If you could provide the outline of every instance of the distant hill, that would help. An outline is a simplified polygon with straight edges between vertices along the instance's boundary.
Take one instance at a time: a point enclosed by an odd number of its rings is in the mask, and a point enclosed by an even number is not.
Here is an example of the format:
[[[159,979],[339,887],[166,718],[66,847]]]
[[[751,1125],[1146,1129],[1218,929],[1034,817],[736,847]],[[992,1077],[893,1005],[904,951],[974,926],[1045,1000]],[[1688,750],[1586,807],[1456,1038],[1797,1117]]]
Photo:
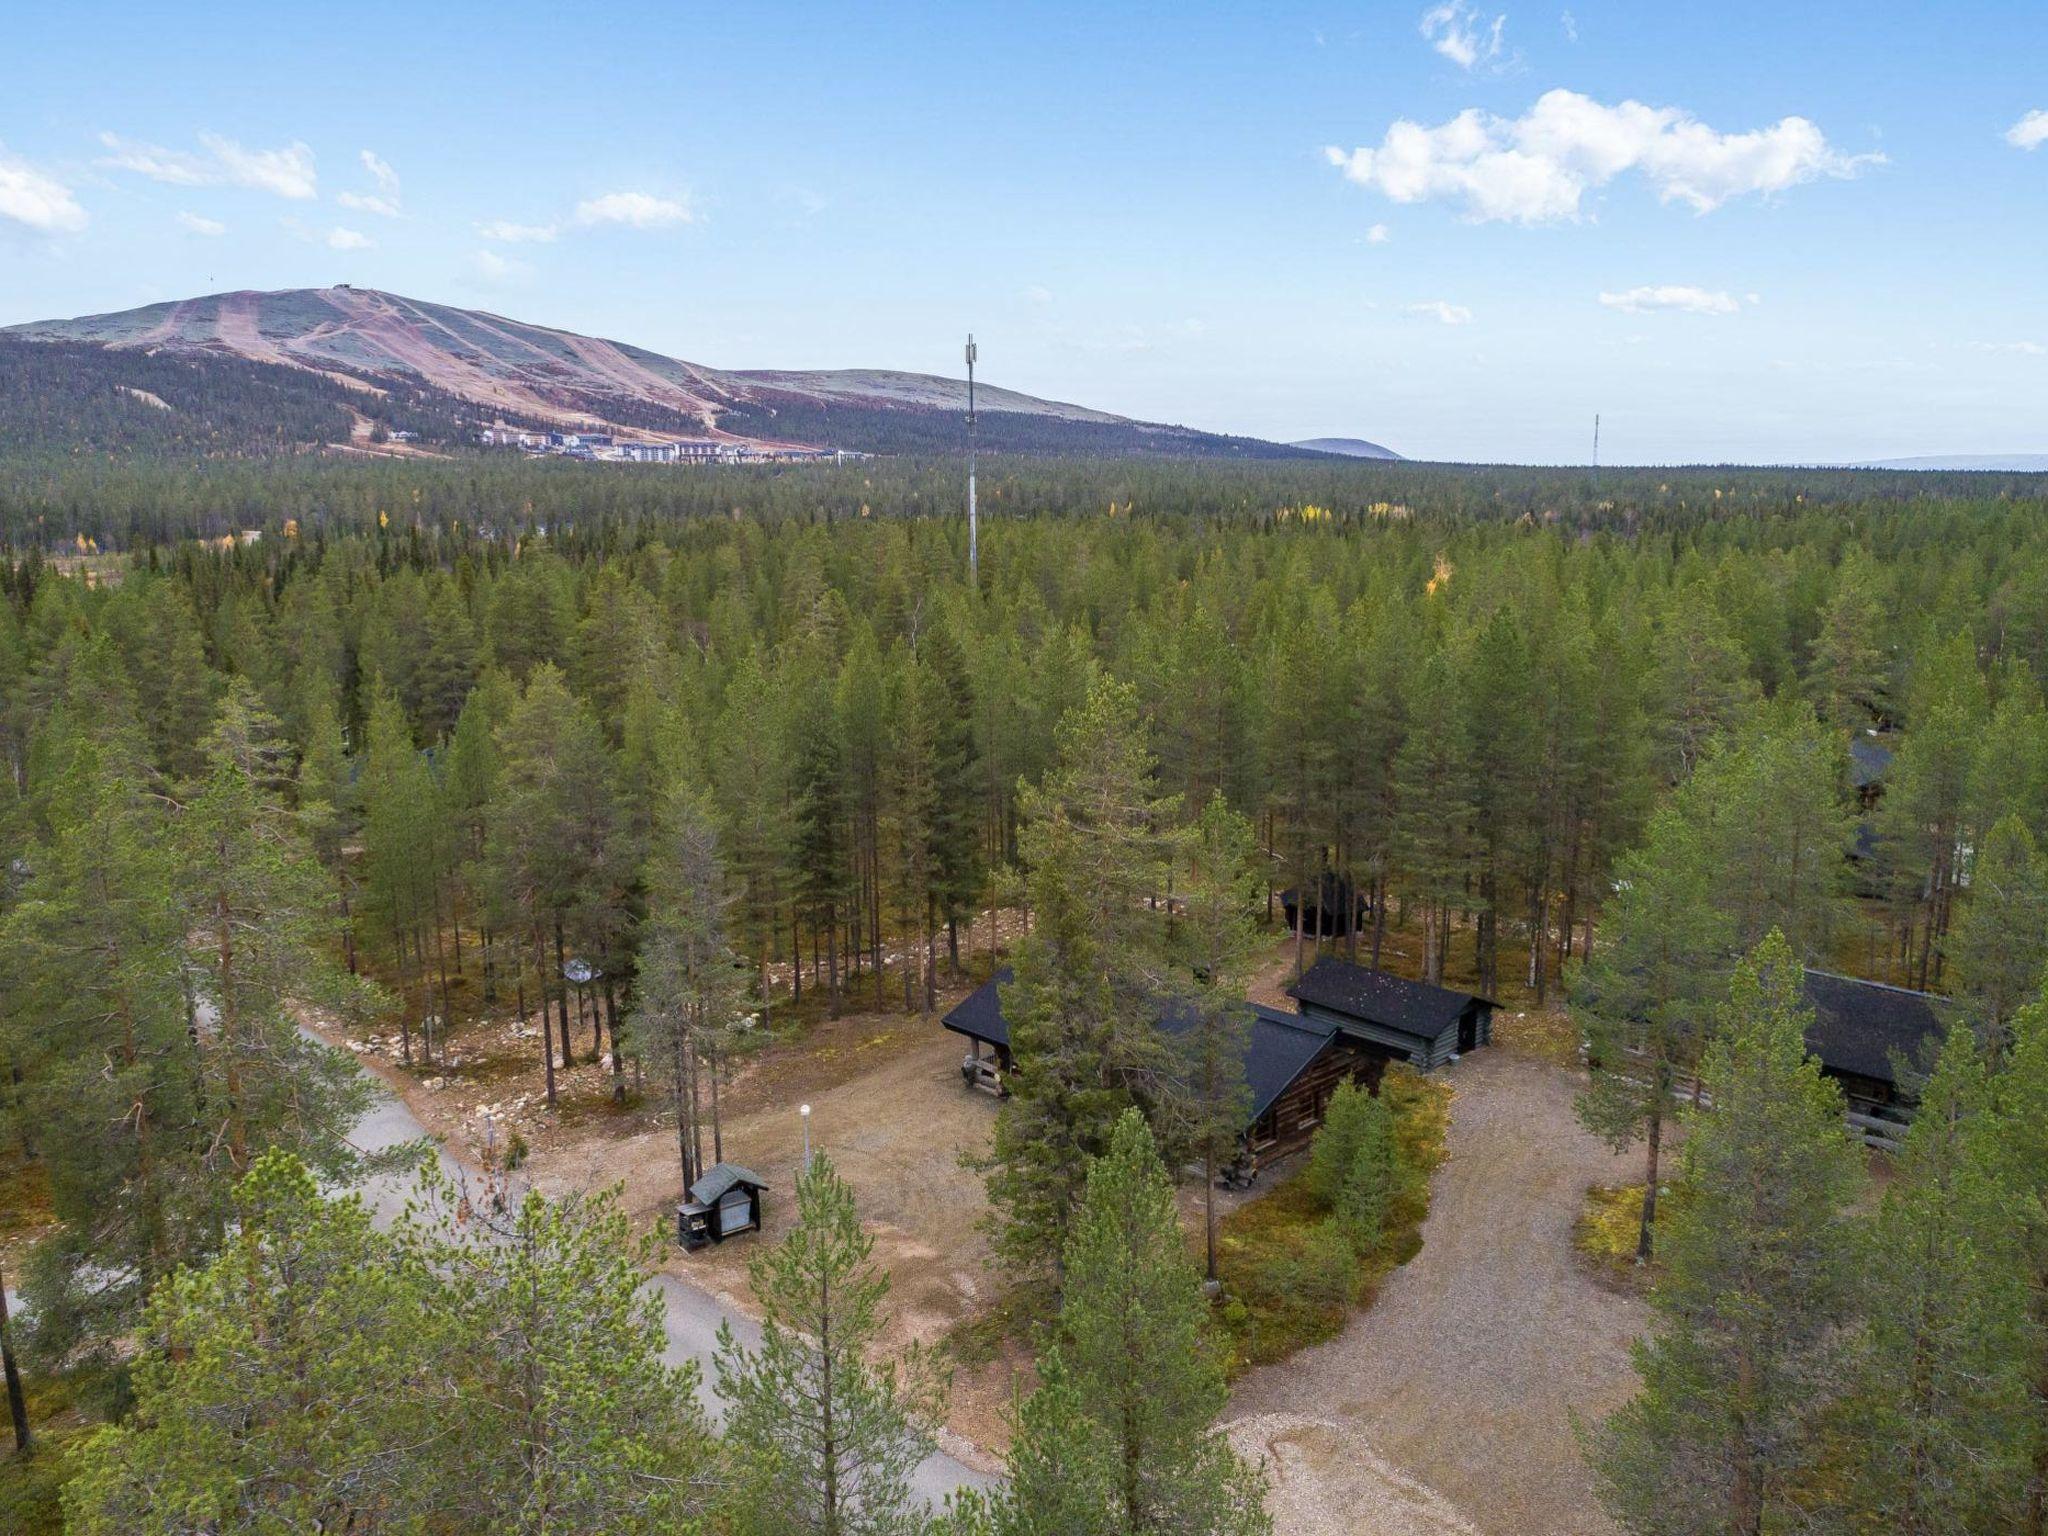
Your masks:
[[[1918,471],[1970,471],[2020,473],[2048,473],[2048,452],[1994,455],[1933,455],[1874,461],[1853,466],[1859,468]]]
[[[384,452],[391,431],[415,433],[424,444],[459,442],[483,424],[607,427],[622,435],[707,437],[738,442],[897,452],[949,451],[965,446],[966,385],[962,380],[883,370],[792,371],[715,369],[616,342],[368,289],[345,287],[222,293],[109,314],[27,323],[0,330],[0,348],[50,347],[35,371],[69,376],[65,394],[87,402],[80,442],[97,447],[140,447],[169,438],[179,445],[315,443]],[[1259,459],[1301,456],[1292,446],[1143,421],[983,384],[976,391],[980,442],[993,451]],[[0,389],[0,446],[24,441],[62,447],[65,427],[48,406],[13,401]],[[265,399],[278,406],[275,421],[264,420]]]
[[[1403,456],[1383,446],[1363,439],[1343,437],[1321,437],[1294,442],[1288,446],[1307,451],[1366,459],[1401,460]]]

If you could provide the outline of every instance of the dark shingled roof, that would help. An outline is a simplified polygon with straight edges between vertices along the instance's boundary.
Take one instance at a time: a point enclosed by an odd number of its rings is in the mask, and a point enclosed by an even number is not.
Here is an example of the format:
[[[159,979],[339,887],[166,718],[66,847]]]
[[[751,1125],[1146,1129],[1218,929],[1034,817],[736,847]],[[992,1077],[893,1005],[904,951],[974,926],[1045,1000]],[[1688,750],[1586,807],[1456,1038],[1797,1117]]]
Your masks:
[[[1829,1069],[1894,1084],[1893,1055],[1909,1065],[1930,1068],[1945,1030],[1939,1008],[1946,1000],[1932,995],[1808,968],[1805,972],[1804,999],[1816,1014],[1807,1034],[1808,1049]]]
[[[1892,750],[1879,739],[1859,732],[1850,741],[1851,777],[1854,788],[1863,789],[1879,783],[1885,778],[1893,758]]]
[[[996,972],[991,981],[978,988],[953,1009],[943,1016],[941,1022],[945,1028],[986,1042],[1008,1047],[1010,1043],[1008,1025],[1001,1012],[999,989],[1014,980],[1014,968],[1006,966]]]
[[[1426,984],[1329,957],[1319,958],[1288,991],[1297,1000],[1427,1038],[1435,1038],[1476,999],[1475,995]]]
[[[1253,1103],[1248,1120],[1259,1118],[1322,1050],[1335,1032],[1334,1025],[1246,1002],[1244,1006],[1250,1016],[1244,1063],[1245,1078]],[[1014,979],[1014,971],[1007,966],[941,1018],[944,1027],[983,1041],[1009,1046],[1009,1027],[1001,1012],[999,989]],[[1176,1037],[1190,1028],[1193,1019],[1183,1004],[1166,1009],[1159,1028]]]
[[[709,1169],[689,1190],[690,1200],[705,1205],[713,1205],[736,1185],[747,1185],[766,1190],[766,1181],[742,1166],[722,1161]]]

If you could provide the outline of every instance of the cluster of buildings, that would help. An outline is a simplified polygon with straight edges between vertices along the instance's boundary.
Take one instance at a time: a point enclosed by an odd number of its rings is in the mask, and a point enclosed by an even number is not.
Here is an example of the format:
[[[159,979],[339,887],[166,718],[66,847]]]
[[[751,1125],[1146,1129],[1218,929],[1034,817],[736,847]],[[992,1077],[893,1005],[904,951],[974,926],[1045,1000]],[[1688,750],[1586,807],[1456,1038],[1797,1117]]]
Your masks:
[[[644,441],[622,439],[610,432],[557,430],[540,431],[494,426],[477,434],[482,447],[512,447],[532,455],[549,455],[588,461],[633,463],[733,465],[846,460],[870,456],[840,450],[766,446],[730,440],[694,439]]]

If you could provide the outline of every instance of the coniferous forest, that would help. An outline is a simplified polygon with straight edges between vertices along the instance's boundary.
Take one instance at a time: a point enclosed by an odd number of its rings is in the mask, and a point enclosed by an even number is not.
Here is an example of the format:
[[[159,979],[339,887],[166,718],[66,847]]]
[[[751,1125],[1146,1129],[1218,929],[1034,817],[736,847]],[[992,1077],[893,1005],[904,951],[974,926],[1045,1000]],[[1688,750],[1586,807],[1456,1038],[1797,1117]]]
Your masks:
[[[1233,1071],[1253,971],[1334,954],[1560,1021],[1582,1126],[1645,1164],[1622,1202],[1645,1316],[1635,1397],[1579,1435],[1587,1484],[1627,1532],[2040,1533],[2048,1513],[2048,494],[2039,478],[1711,468],[1611,471],[997,457],[983,465],[978,571],[970,574],[959,465],[938,459],[721,472],[453,460],[353,464],[163,441],[158,458],[27,451],[0,462],[0,1205],[11,1418],[25,1450],[0,1469],[0,1528],[94,1532],[1266,1532],[1266,1469],[1210,1430],[1230,1404],[1229,1287],[1204,1288],[1204,1201],[1245,1120]],[[506,1156],[473,1188],[353,1139],[371,1085],[310,1023],[399,1034],[407,1070],[446,1062],[468,998],[532,1019],[548,1108],[586,1035],[617,1102],[650,1105],[676,1144],[678,1193],[718,1157],[718,1092],[739,1057],[855,1010],[925,1016],[992,963],[996,911],[1021,912],[1004,996],[1019,1061],[981,1161],[993,1290],[1031,1363],[1000,1468],[928,1509],[921,1491],[946,1418],[947,1350],[880,1348],[891,1292],[850,1184],[820,1155],[778,1196],[796,1218],[749,1266],[757,1329],[723,1332],[711,1367],[666,1361],[660,1301],[642,1282],[675,1233],[634,1223],[612,1190],[543,1199]],[[1937,997],[1946,1035],[1896,1071],[1919,1108],[1882,1153],[1850,1135],[1841,1086],[1809,1052],[1808,967]],[[1307,1166],[1344,1311],[1407,1189],[1381,1099],[1344,1090]],[[1366,917],[1339,937],[1285,919],[1284,891],[1352,890]],[[373,1178],[411,1189],[394,1220],[357,1191]],[[1162,996],[1190,1022],[1155,1029]]]

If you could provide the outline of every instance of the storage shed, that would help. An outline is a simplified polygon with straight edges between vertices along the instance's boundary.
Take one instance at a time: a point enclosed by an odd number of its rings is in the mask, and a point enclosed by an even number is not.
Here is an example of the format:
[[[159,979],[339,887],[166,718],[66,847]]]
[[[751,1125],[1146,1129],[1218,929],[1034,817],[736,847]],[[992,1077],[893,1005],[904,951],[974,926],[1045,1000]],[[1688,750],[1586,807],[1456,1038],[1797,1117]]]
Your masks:
[[[1445,1064],[1459,1054],[1491,1043],[1491,1018],[1496,1005],[1489,999],[1416,981],[1330,957],[1318,959],[1289,990],[1304,1017],[1324,1021],[1358,1041],[1426,1072]]]
[[[759,1176],[737,1164],[720,1162],[703,1174],[688,1190],[688,1200],[677,1209],[679,1243],[694,1250],[745,1232],[760,1230],[762,1222],[761,1197],[767,1186]]]

